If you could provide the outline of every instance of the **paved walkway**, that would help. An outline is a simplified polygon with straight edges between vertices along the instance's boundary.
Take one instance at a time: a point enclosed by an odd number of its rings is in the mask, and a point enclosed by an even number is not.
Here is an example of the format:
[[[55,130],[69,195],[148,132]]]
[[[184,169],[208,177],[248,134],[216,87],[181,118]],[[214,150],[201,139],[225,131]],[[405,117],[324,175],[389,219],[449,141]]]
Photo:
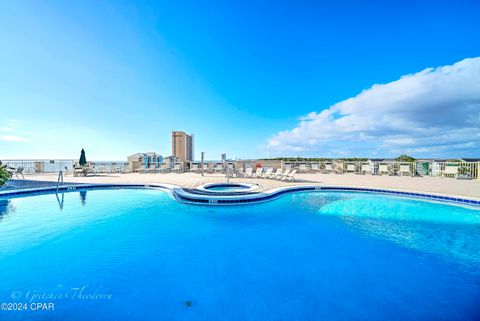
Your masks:
[[[269,179],[247,178],[231,178],[230,182],[246,182],[260,185],[260,191],[285,186],[313,184],[320,184],[332,186],[355,186],[423,192],[445,195],[461,196],[480,199],[480,180],[465,180],[449,178],[429,177],[401,177],[343,174],[298,174],[296,182],[288,182]],[[64,180],[68,184],[96,183],[101,184],[142,184],[165,183],[172,184],[187,188],[194,188],[202,184],[226,181],[225,176],[218,174],[207,174],[203,177],[199,174],[189,173],[176,174],[172,173],[164,174],[138,174],[110,174],[82,177],[65,176]],[[19,188],[36,187],[56,185],[57,175],[53,174],[43,174],[41,175],[25,175],[25,181],[15,180],[9,182],[9,188]]]

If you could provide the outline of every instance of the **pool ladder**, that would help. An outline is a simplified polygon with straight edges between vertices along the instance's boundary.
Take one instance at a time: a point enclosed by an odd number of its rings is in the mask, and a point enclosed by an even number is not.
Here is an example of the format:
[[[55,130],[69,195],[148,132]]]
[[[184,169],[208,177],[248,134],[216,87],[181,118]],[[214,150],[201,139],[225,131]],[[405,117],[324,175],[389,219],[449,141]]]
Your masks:
[[[62,186],[64,186],[64,182],[63,171],[61,170],[60,169],[57,181],[57,185],[56,192],[58,192],[60,184],[61,181]]]

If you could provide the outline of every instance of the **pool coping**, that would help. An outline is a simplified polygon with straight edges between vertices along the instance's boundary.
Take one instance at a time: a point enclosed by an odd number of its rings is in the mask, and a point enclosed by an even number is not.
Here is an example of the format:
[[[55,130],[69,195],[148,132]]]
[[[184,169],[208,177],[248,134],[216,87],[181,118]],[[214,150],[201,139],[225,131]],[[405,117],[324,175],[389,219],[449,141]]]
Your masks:
[[[213,193],[217,195],[222,195],[231,193],[235,193],[238,195],[242,193],[251,193],[260,188],[258,187],[261,187],[257,184],[247,183],[207,183],[196,187],[195,189],[204,192],[211,194]],[[239,186],[248,187],[245,189],[239,189],[228,191],[209,190],[211,189],[208,188],[214,186]]]
[[[176,185],[159,183],[153,184],[93,184],[71,185],[57,186],[21,189],[0,191],[0,197],[4,197],[15,196],[19,197],[30,194],[43,194],[55,192],[71,192],[84,189],[103,189],[126,188],[144,188],[161,189],[168,193],[171,197],[183,203],[199,205],[211,205],[215,206],[234,205],[243,205],[260,203],[276,199],[289,193],[302,192],[334,191],[353,192],[362,192],[391,195],[457,204],[480,207],[480,199],[453,196],[449,196],[427,193],[389,189],[347,186],[309,185],[300,185],[285,187],[281,187],[262,192],[233,195],[223,195],[215,193],[209,194],[194,194],[187,191]]]

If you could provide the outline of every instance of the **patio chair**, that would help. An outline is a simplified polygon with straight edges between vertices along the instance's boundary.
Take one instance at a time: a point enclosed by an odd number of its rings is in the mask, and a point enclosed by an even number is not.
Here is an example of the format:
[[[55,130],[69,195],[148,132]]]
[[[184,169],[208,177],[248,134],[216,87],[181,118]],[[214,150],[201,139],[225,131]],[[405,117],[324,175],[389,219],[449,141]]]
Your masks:
[[[279,174],[275,176],[275,178],[280,180],[281,179],[289,174],[291,170],[289,169],[285,169],[285,171],[284,172]]]
[[[369,163],[364,163],[361,165],[361,169],[360,173],[362,174],[366,174],[367,173],[372,174],[371,167]]]
[[[203,163],[203,171],[204,173],[208,173],[209,172],[209,168],[208,163]]]
[[[453,166],[445,165],[445,170],[443,172],[443,176],[445,177],[449,177],[449,176],[453,177],[458,178],[458,166],[456,165]]]
[[[261,176],[263,172],[263,168],[261,167],[259,167],[259,169],[258,167],[253,175],[253,177],[257,177],[257,178],[261,177]]]
[[[135,172],[140,173],[146,173],[146,169],[147,170],[144,164],[140,165],[136,170],[135,168]]]
[[[268,178],[273,172],[273,168],[267,168],[265,172],[264,172],[259,176],[262,178]]]
[[[406,175],[404,174],[411,176],[412,174],[412,172],[410,164],[400,164],[400,167],[398,173],[401,176]]]
[[[278,168],[275,172],[270,174],[268,177],[269,178],[273,178],[273,179],[282,174],[282,169],[280,168]]]
[[[333,170],[332,163],[325,163],[324,166],[324,172],[329,173],[331,173]]]
[[[385,174],[390,175],[390,172],[388,164],[379,164],[378,174],[381,175]]]
[[[320,171],[320,168],[318,163],[315,163],[311,164],[311,167],[312,171],[316,172]]]
[[[355,166],[355,164],[353,163],[348,163],[347,166],[346,171],[347,173],[351,172],[355,172],[356,171]]]
[[[249,167],[247,168],[246,168],[244,176],[247,177],[251,177],[249,178],[253,177],[253,168]]]
[[[234,177],[245,177],[245,173],[243,168],[238,168],[234,170]]]
[[[299,165],[299,170],[302,172],[307,172],[307,168],[306,164],[303,164],[303,163]]]
[[[281,180],[295,181],[295,177],[294,177],[297,171],[297,169],[295,169],[291,171],[286,175],[281,178]]]

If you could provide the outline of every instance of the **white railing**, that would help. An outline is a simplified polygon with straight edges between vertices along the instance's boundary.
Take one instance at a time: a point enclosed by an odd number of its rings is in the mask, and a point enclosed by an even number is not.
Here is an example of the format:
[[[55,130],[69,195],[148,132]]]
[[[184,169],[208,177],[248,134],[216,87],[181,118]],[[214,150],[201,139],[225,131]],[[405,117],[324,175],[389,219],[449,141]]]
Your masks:
[[[473,179],[478,178],[479,163],[469,162],[436,162],[432,164],[432,176],[449,177],[462,178]]]
[[[16,169],[23,168],[23,172],[27,174],[44,173],[57,173],[61,170],[66,171],[72,171],[75,161],[76,160],[66,159],[58,159],[48,160],[42,159],[24,160],[12,159],[10,160],[1,160],[3,164]]]
[[[93,172],[96,173],[124,173],[129,171],[129,163],[127,162],[123,162],[103,161],[94,161],[89,163],[93,166]]]

